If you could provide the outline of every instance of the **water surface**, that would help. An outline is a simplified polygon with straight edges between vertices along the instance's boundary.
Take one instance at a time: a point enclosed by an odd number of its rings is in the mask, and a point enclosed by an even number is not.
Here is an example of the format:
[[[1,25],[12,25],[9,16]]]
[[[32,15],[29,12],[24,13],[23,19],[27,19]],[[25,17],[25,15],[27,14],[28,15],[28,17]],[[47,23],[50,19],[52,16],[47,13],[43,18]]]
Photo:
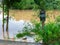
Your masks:
[[[23,27],[24,27],[25,21],[23,20],[16,21],[16,20],[11,17],[10,16],[9,23],[9,37],[11,38],[15,36],[18,32],[18,31],[22,31]],[[1,34],[0,39],[3,39],[2,32],[2,12],[0,15],[0,36]],[[4,23],[4,31],[6,31],[6,23]],[[27,22],[29,22],[28,20]],[[6,16],[5,17],[6,19]],[[5,33],[5,35],[6,35],[6,34]]]

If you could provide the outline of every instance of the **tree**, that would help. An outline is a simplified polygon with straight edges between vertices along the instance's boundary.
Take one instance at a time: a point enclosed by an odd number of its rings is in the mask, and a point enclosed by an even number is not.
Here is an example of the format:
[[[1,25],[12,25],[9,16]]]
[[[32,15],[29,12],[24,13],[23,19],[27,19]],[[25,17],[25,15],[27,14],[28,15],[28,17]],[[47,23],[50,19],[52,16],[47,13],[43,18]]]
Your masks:
[[[45,18],[46,12],[45,7],[46,9],[46,1],[44,0],[34,0],[37,5],[39,5],[40,9],[40,15],[39,13],[40,17],[40,21],[42,21],[42,29],[44,30],[43,26],[44,27]],[[47,45],[44,41],[44,38],[43,41],[43,45],[45,45],[46,44]],[[44,31],[43,30],[43,32],[44,32]]]
[[[16,3],[16,1],[13,3],[14,0],[12,2],[10,2],[11,3],[11,9],[39,9],[39,6],[34,3],[34,0],[32,0],[30,1],[30,0],[21,0],[21,3],[20,3],[20,0],[18,0],[18,2]],[[55,0],[45,0],[45,3],[46,3],[46,9],[49,10],[53,9],[53,5],[54,5],[53,3],[55,3],[56,2],[57,4],[56,4],[56,7],[57,9],[60,9],[60,5],[59,4],[60,4],[60,1],[55,1]],[[41,0],[38,1],[41,1]],[[42,0],[43,1],[43,0]],[[38,3],[38,2],[37,2]],[[13,3],[13,4],[12,3]]]
[[[3,37],[5,40],[4,31],[4,0],[2,0],[3,10],[2,8],[3,12],[3,24],[2,25]]]
[[[22,0],[4,0],[4,5],[6,6],[2,8],[6,8],[7,20],[5,21],[7,21],[6,25],[6,29],[7,39],[9,38],[8,26],[9,20],[9,10],[13,3],[14,2],[18,2]]]
[[[40,16],[43,11],[43,14],[46,15],[46,10],[49,4],[51,4],[52,3],[52,5],[51,5],[55,9],[56,7],[55,7],[55,4],[53,2],[56,2],[55,0],[34,0],[36,4],[40,7]],[[35,30],[36,31],[35,33],[39,33],[40,30],[39,30],[39,26],[37,27],[37,30]],[[47,45],[47,43],[45,41],[43,37],[43,43],[44,43],[44,45],[46,44]],[[44,25],[44,22],[46,20],[42,19],[42,20],[44,20],[44,21],[42,21],[42,27]],[[43,29],[44,35],[46,35],[44,30]],[[47,39],[47,42],[48,42],[48,39]],[[20,32],[21,35],[23,36]],[[44,19],[45,17],[43,17]],[[38,29],[39,31],[37,31]],[[19,36],[19,34],[17,36]],[[23,33],[24,34],[24,33]],[[29,34],[30,34],[30,33]],[[39,34],[38,34],[39,35]],[[47,35],[48,36],[48,35]],[[47,38],[47,37],[46,37]]]

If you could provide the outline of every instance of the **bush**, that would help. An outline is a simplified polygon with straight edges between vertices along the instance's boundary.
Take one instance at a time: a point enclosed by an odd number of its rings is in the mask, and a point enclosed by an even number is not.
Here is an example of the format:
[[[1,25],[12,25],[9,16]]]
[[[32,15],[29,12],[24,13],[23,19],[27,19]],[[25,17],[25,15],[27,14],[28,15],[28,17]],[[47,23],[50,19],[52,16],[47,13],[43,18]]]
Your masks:
[[[56,45],[56,43],[60,41],[60,30],[59,26],[55,23],[49,23],[45,25],[44,28],[44,32],[41,33],[43,33],[42,37],[43,35],[44,42],[50,44],[48,45],[52,44],[55,44]]]
[[[25,37],[27,34],[29,37],[31,34],[30,34],[32,31],[35,34],[31,36],[34,36],[34,37],[37,36],[37,38],[35,38],[35,40],[36,42],[39,42],[40,40],[43,40],[44,43],[48,45],[59,45],[60,42],[60,28],[58,24],[54,23],[51,22],[44,25],[44,29],[42,30],[42,26],[41,26],[41,23],[38,22],[35,22],[33,23],[34,26],[33,29],[31,28],[31,30],[30,29],[27,29],[28,27],[26,27],[26,29],[24,29],[24,30],[26,34],[25,34]],[[17,35],[19,34],[19,36],[16,36],[19,37],[20,35],[19,32]],[[23,32],[21,35],[24,34]],[[29,32],[29,33],[26,33]],[[28,31],[26,32],[26,31]],[[27,30],[26,29],[27,29]],[[26,31],[25,30],[26,30]],[[30,30],[30,31],[29,31]]]
[[[57,22],[60,22],[60,16],[57,16],[56,19]]]

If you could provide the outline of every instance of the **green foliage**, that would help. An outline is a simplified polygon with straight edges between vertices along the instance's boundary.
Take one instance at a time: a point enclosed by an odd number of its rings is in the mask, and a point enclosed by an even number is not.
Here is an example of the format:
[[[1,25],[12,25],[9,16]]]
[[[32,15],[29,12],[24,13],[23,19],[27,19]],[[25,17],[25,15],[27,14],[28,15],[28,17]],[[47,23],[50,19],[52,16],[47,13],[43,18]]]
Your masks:
[[[51,43],[55,43],[56,41],[59,42],[60,37],[59,39],[60,35],[60,30],[59,26],[55,23],[49,23],[45,25],[44,28],[44,36],[43,36],[45,39],[44,39],[46,43],[49,43],[47,44]],[[45,40],[46,38],[47,40]]]
[[[46,8],[46,4],[45,0],[34,0],[37,5],[39,5],[40,8],[43,9],[41,8],[45,9]]]
[[[44,40],[44,44],[45,43],[49,45],[52,44],[50,45],[54,45],[58,44],[59,45],[60,39],[60,26],[56,23],[52,23],[52,22],[45,24],[44,29],[43,31],[42,28],[41,23],[37,22],[32,23],[34,24],[34,28],[32,30],[32,27],[30,31],[28,30],[25,31],[26,34],[22,33],[20,33],[25,35],[24,36],[28,35],[29,36],[28,34],[29,34],[33,36],[34,35],[35,35],[36,38],[35,39],[36,42],[39,42],[40,40]],[[18,33],[17,35],[19,34],[19,36],[17,36],[15,37],[21,37],[20,34]],[[31,33],[32,32],[35,34],[32,35]],[[28,31],[29,33],[27,33]],[[29,29],[29,28],[28,27],[28,29]],[[25,30],[25,29],[24,28],[24,30]]]
[[[12,4],[11,2],[12,6],[11,8],[16,9],[36,9],[43,8],[48,10],[53,9],[60,9],[60,4],[59,6],[60,2],[60,1],[50,0],[21,0],[21,2],[15,2]],[[36,4],[37,4],[37,5],[36,6]]]
[[[57,16],[56,19],[57,22],[60,22],[60,16]]]
[[[12,8],[15,9],[21,9],[19,10],[25,9],[23,10],[28,9],[37,9],[38,7],[34,2],[34,0],[22,0],[22,1],[18,3],[18,2],[13,4]]]
[[[6,5],[8,5],[8,3],[10,7],[16,2],[20,2],[22,0],[4,0],[3,4],[4,3]]]
[[[13,7],[13,4],[17,3],[16,4],[20,2],[22,0],[4,0],[3,2],[5,10],[4,8],[5,13],[6,12],[11,8]],[[19,5],[15,6],[18,7],[18,6]]]
[[[24,9],[24,10],[27,9],[36,9],[43,8],[48,10],[53,9],[60,9],[60,1],[50,0],[4,0],[4,4],[7,5],[11,8],[9,9],[21,9],[19,10]],[[14,2],[14,3],[13,4],[13,2]],[[8,5],[8,4],[9,4],[10,5]]]
[[[3,21],[4,21],[5,24],[6,22],[6,18],[5,17]]]
[[[36,4],[40,6],[40,8],[47,9],[45,10],[54,9],[60,9],[59,7],[60,1],[52,0],[34,0]]]

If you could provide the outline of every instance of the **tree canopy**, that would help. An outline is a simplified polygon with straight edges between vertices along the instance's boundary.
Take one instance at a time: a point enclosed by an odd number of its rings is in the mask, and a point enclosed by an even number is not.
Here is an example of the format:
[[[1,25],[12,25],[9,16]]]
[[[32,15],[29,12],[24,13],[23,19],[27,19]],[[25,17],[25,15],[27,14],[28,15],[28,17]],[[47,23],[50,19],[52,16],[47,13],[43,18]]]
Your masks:
[[[4,2],[4,5],[8,6],[7,5],[10,7],[16,2],[16,3],[22,1],[20,0],[4,0],[3,4]]]
[[[49,9],[60,9],[60,1],[52,0],[4,0],[4,2],[5,6],[8,2],[10,4],[10,8],[17,9],[35,9],[44,8],[48,10]]]

